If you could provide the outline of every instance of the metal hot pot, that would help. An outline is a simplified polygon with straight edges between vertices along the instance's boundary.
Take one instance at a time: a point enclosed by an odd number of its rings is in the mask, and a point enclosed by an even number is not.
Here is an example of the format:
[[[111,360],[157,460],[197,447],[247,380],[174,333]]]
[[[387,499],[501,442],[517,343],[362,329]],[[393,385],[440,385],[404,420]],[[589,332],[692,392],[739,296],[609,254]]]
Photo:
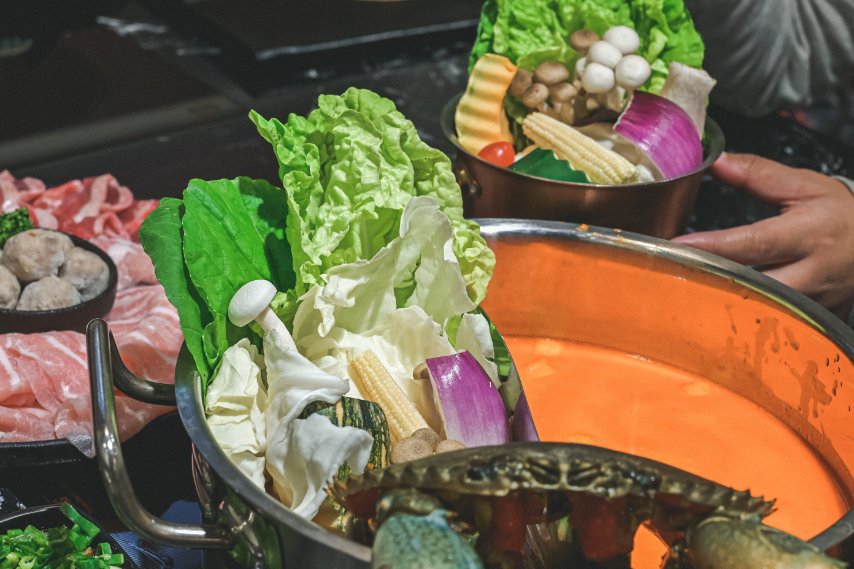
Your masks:
[[[704,171],[722,154],[724,147],[724,136],[717,124],[707,116],[705,128],[705,150],[703,163],[694,171],[679,177],[655,182],[629,184],[616,186],[562,182],[519,173],[488,162],[469,152],[458,143],[454,123],[455,110],[461,94],[448,101],[442,111],[439,121],[444,134],[456,148],[455,175],[463,191],[465,216],[483,218],[500,217],[564,221],[616,228],[669,239],[683,232],[693,210]]]
[[[611,230],[557,222],[489,219],[481,221],[482,232],[497,255],[496,271],[484,307],[503,333],[568,339],[619,349],[700,375],[758,404],[797,433],[824,461],[851,505],[854,501],[854,438],[850,437],[854,399],[854,331],[816,303],[760,273],[721,258],[663,240]],[[187,352],[178,359],[174,388],[133,378],[124,370],[104,322],[95,319],[88,328],[89,356],[98,460],[114,509],[127,526],[147,539],[181,546],[218,549],[221,566],[264,568],[299,567],[367,568],[371,550],[329,532],[295,515],[247,480],[217,447],[206,424],[197,373]],[[176,402],[183,423],[193,442],[192,470],[207,525],[193,526],[170,524],[146,512],[136,499],[124,463],[117,434],[112,383],[130,395],[163,403]],[[852,555],[846,540],[854,534],[853,510],[811,540],[817,546]],[[793,371],[808,370],[801,383],[791,381]],[[616,290],[606,297],[600,294],[603,286]],[[802,407],[805,396],[811,405]]]

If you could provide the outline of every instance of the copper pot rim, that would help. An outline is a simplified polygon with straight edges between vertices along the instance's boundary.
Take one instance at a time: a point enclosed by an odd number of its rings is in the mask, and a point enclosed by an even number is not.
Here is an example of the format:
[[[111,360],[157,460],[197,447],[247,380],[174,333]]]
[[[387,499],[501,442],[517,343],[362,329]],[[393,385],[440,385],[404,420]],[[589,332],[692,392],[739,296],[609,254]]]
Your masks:
[[[628,251],[657,256],[669,262],[694,268],[725,281],[739,282],[762,294],[785,310],[792,312],[825,335],[847,355],[854,358],[854,332],[821,305],[777,281],[750,268],[706,252],[658,238],[614,229],[557,221],[496,218],[477,218],[486,239],[507,238],[532,238],[570,242],[575,241],[611,246]],[[226,456],[215,440],[205,420],[201,387],[195,367],[187,348],[183,345],[175,375],[175,389],[178,412],[196,450],[226,484],[269,520],[285,525],[305,538],[324,543],[360,561],[370,561],[370,548],[335,534],[293,513],[271,495],[251,482]],[[810,541],[823,549],[836,545],[854,533],[854,508]]]

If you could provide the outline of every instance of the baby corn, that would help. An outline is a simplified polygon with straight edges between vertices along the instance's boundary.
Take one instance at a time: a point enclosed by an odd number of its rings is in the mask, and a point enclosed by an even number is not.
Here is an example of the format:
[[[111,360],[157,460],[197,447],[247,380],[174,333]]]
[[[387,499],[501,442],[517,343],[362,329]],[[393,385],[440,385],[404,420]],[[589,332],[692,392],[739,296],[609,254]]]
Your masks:
[[[551,150],[561,159],[567,160],[574,169],[584,172],[593,184],[622,184],[636,181],[638,177],[637,167],[617,153],[600,145],[596,141],[568,125],[539,112],[535,112],[527,116],[523,123],[523,133],[540,147]]]
[[[407,397],[374,353],[369,350],[351,358],[349,362],[352,379],[356,382],[363,396],[367,399],[377,402],[383,410],[389,427],[389,431],[393,441],[397,441],[410,436],[414,432],[419,429],[429,427],[414,405]]]

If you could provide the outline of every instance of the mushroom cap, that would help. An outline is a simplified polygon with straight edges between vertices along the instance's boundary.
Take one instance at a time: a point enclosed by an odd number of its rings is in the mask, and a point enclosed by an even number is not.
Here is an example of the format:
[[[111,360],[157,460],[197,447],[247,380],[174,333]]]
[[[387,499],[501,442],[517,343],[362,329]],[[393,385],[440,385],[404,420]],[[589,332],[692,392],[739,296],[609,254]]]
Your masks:
[[[634,53],[640,47],[640,38],[637,32],[628,26],[620,25],[607,30],[602,38],[616,47],[625,55]]]
[[[242,286],[233,296],[228,307],[228,318],[236,326],[242,327],[247,325],[262,313],[269,305],[277,291],[274,285],[269,281],[263,279],[251,281]]]

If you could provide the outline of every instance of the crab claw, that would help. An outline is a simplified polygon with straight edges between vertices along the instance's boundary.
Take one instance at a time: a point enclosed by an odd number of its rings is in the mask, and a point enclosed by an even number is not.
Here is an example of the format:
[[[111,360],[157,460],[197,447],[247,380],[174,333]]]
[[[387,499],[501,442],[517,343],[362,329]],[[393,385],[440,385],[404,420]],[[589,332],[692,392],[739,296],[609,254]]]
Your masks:
[[[784,532],[759,523],[754,519],[742,519],[723,516],[714,516],[699,522],[688,531],[686,556],[691,568],[696,569],[841,569],[847,567],[845,563],[831,558],[812,545]]]
[[[472,546],[452,528],[449,511],[437,507],[438,501],[433,497],[410,490],[393,490],[382,498],[378,505],[378,518],[380,522],[373,545],[371,568],[376,569],[483,569],[483,564]]]

